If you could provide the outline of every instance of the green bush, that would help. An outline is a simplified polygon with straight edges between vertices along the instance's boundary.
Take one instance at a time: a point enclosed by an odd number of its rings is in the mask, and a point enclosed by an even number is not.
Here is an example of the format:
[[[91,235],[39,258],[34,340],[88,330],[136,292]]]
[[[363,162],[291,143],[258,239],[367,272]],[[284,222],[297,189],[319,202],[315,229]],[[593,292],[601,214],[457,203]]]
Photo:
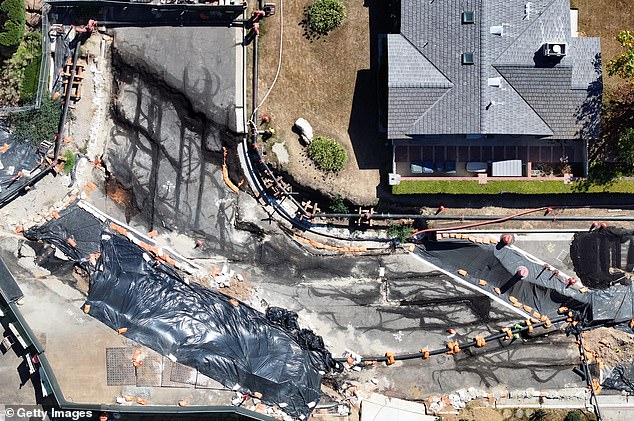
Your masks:
[[[338,194],[337,194],[331,203],[330,208],[330,209],[333,213],[344,214],[348,214],[349,210],[343,198]]]
[[[392,224],[387,227],[387,233],[390,238],[397,240],[402,243],[403,242],[410,237],[413,232],[413,229],[411,225]]]
[[[40,68],[41,62],[42,47],[41,45],[39,32],[33,32],[29,34],[35,34],[37,38],[35,42],[28,44],[31,49],[32,57],[26,66],[24,72],[20,87],[20,103],[25,104],[32,102],[38,89]]]
[[[314,32],[323,36],[340,25],[346,16],[346,9],[341,0],[316,0],[308,9],[306,15],[308,27]]]
[[[564,419],[564,421],[583,421],[584,417],[583,416],[580,412],[576,410],[572,410],[567,413]]]
[[[336,140],[323,136],[316,136],[308,147],[308,155],[315,163],[319,168],[325,171],[329,171],[338,172],[342,170],[347,160],[347,155],[346,151]]]
[[[39,70],[39,66],[41,62],[42,46],[41,42],[42,38],[40,30],[26,33],[17,50],[10,59],[3,62],[0,71],[3,76],[0,80],[0,104],[7,106],[23,105],[31,100],[28,96],[28,92],[31,83],[36,84],[38,83]],[[33,75],[32,82],[30,83],[24,81],[28,66],[33,66],[34,68],[28,71],[30,75]],[[37,86],[34,86],[33,91],[37,91]]]
[[[63,169],[64,173],[69,174],[72,170],[75,164],[75,153],[69,150],[66,150],[63,156],[64,158],[64,165]]]
[[[57,100],[53,100],[48,96],[42,99],[42,103],[39,109],[23,111],[11,114],[9,118],[9,124],[16,139],[20,141],[27,141],[37,145],[45,140],[53,140],[58,129],[59,122],[61,115],[61,101]]]
[[[0,6],[0,22],[5,22],[0,29],[0,53],[6,54],[15,50],[21,42],[24,35],[26,20],[25,16],[26,12],[24,0],[3,0]]]

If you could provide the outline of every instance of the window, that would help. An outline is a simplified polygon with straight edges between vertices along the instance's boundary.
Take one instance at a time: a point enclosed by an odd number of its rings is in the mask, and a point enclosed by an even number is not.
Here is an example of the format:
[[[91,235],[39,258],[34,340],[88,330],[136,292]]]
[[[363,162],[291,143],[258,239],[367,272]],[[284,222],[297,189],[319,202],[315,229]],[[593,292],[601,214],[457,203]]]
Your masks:
[[[474,63],[474,53],[472,52],[466,52],[462,53],[462,64],[465,65],[473,65]]]
[[[462,14],[462,23],[465,24],[473,24],[474,22],[474,11],[463,11]]]

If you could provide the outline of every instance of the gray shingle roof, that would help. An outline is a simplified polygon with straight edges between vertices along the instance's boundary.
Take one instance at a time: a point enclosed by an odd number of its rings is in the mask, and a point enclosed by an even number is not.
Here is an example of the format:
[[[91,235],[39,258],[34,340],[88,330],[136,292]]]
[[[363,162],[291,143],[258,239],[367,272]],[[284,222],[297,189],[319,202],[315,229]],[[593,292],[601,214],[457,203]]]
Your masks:
[[[440,88],[450,88],[454,85],[406,38],[399,34],[390,34],[387,36],[388,48],[388,82],[390,88],[412,88],[417,87]]]
[[[581,107],[588,112],[587,102],[596,103],[596,95],[600,95],[600,51],[599,39],[573,38],[570,33],[569,0],[532,0],[528,16],[526,12],[527,0],[464,0],[460,1],[438,0],[401,0],[401,35],[388,35],[389,84],[388,134],[391,138],[422,134],[519,134],[568,138],[577,137],[589,114],[579,117]],[[555,63],[546,63],[539,50],[545,42],[564,42],[568,45],[566,57]],[[475,11],[475,24],[461,24],[461,13],[466,10]],[[475,65],[461,65],[461,53],[474,51]],[[503,26],[503,36],[491,34],[491,26]],[[503,78],[499,86],[490,86],[488,78]],[[403,91],[399,87],[416,87],[417,90]],[[422,96],[418,102],[406,95]],[[438,89],[441,85],[446,91],[440,95]]]

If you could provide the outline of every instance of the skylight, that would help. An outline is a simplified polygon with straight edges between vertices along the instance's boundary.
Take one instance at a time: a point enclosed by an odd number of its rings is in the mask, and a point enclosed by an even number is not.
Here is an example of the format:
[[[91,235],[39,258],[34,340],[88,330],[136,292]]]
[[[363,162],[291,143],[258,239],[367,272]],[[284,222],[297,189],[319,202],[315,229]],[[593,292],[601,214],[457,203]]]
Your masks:
[[[465,65],[470,65],[474,64],[474,53],[472,52],[466,52],[462,53],[462,64]]]
[[[462,23],[465,24],[473,24],[474,22],[474,11],[463,11],[462,14]]]

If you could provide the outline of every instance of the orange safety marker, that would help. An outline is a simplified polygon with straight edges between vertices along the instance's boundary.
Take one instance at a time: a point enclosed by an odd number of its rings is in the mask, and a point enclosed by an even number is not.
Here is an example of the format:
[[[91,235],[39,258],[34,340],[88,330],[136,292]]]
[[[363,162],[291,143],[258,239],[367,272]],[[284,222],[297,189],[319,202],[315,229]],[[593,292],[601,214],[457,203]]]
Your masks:
[[[425,347],[420,350],[420,352],[424,355],[420,358],[424,359],[428,359],[430,356],[429,350],[428,347]]]
[[[117,331],[118,334],[122,334],[126,333],[128,329],[124,327],[125,328],[119,328]]]
[[[567,307],[563,306],[558,308],[558,313],[561,314],[562,314],[568,311],[570,309]]]
[[[486,342],[483,336],[477,336],[473,338],[476,344],[476,347],[482,347],[486,345]]]
[[[447,354],[451,355],[452,354],[456,354],[460,352],[460,349],[459,344],[456,340],[455,342],[450,342],[446,345],[448,349]]]
[[[236,299],[232,298],[228,301],[236,308],[239,307],[239,303]]]
[[[504,334],[505,332],[508,339],[512,339],[513,338],[513,334],[510,328],[506,327],[502,329],[502,331]]]
[[[387,357],[388,361],[387,359],[386,365],[393,365],[395,362],[395,357],[393,352],[386,352],[385,357]]]
[[[6,143],[5,142],[1,148],[0,146],[0,152],[3,154],[7,152],[10,147],[11,146]]]
[[[71,237],[67,238],[67,243],[73,247],[76,247],[77,245],[76,241]]]
[[[534,327],[533,327],[530,319],[525,320],[525,322],[528,329],[526,330],[530,333],[532,333],[534,329]]]

